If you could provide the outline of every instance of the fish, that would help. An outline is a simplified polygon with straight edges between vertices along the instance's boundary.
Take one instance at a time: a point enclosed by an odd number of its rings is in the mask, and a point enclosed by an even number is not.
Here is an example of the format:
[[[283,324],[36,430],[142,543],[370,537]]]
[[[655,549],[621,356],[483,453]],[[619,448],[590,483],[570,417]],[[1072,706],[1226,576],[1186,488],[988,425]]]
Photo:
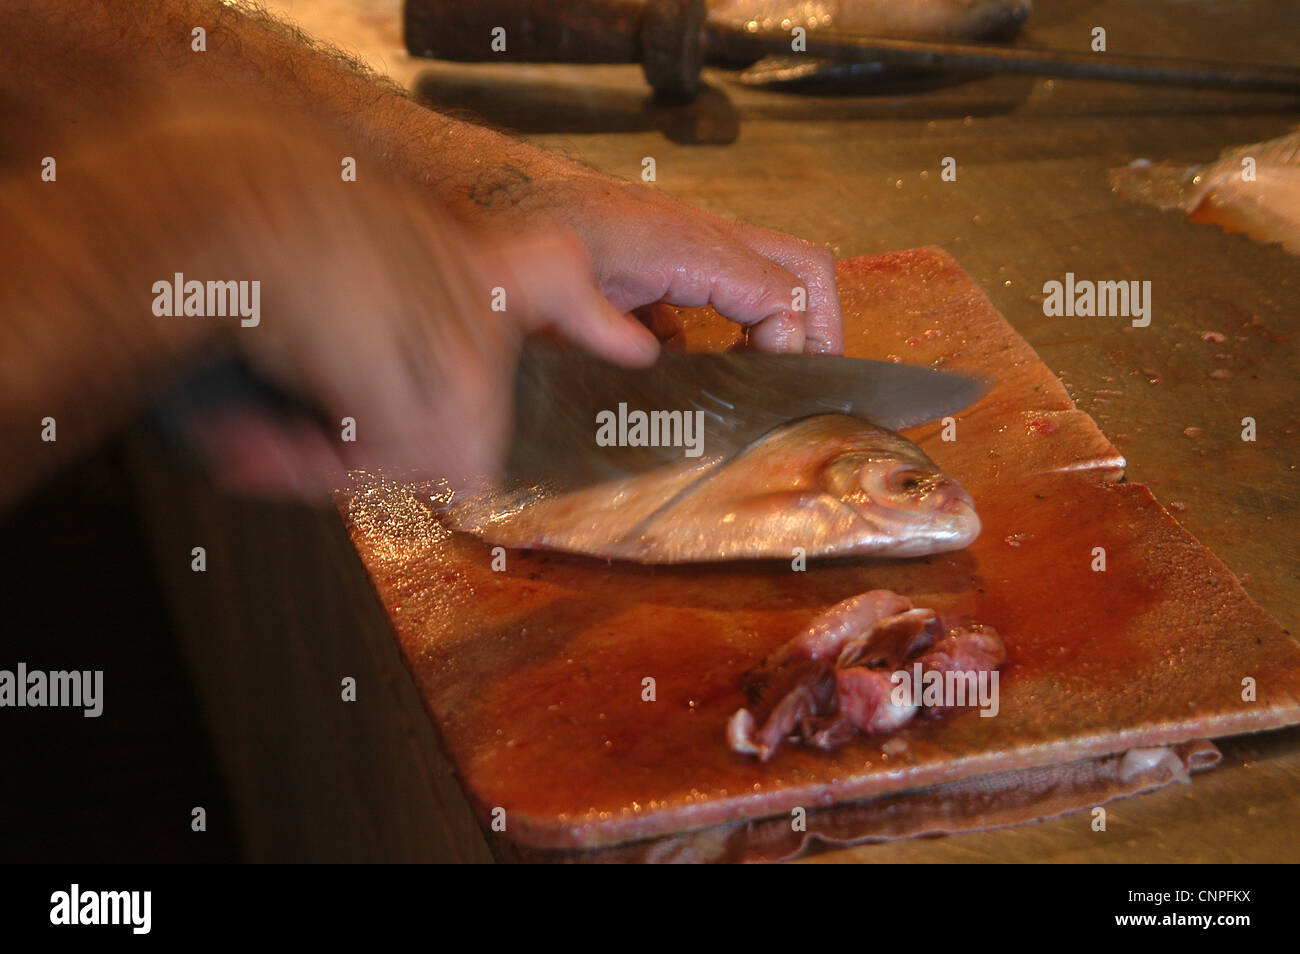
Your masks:
[[[1289,254],[1300,255],[1300,128],[1272,140],[1228,149],[1213,163],[1192,166],[1139,159],[1125,167],[1110,171],[1111,189],[1120,196],[1165,210],[1182,210],[1193,222],[1217,225],[1226,231],[1243,233],[1260,243],[1280,243]]]
[[[1032,11],[1032,0],[805,0],[793,3],[786,0],[710,0],[709,20],[752,30],[787,31],[799,26],[808,30],[826,29],[894,39],[965,41],[1002,40],[1014,35]],[[828,60],[802,55],[764,57],[740,74],[741,82],[759,87],[793,86],[812,83],[852,83],[856,81],[916,77],[917,70],[873,61],[846,61]]]
[[[752,22],[755,30],[789,30],[797,26],[809,29],[826,28],[884,37],[900,38],[969,40],[1005,38],[1017,30],[1032,10],[1032,0],[801,0],[710,0],[707,16],[711,21],[746,25]]]
[[[861,734],[880,737],[891,735],[912,722],[923,708],[921,698],[901,698],[897,691],[908,668],[934,680],[959,677],[973,685],[981,674],[996,673],[1007,660],[1006,646],[994,628],[973,622],[948,627],[933,610],[915,607],[909,598],[888,590],[872,590],[842,601],[815,617],[800,633],[741,676],[741,686],[751,705],[735,711],[725,725],[725,740],[730,751],[767,762],[787,739],[824,751],[837,748]],[[936,711],[954,703],[940,698]],[[964,692],[960,704],[968,704]]]
[[[858,417],[841,414],[816,414],[781,423],[737,451],[672,462],[633,476],[559,493],[541,487],[456,493],[439,510],[447,527],[508,548],[543,549],[649,564],[671,564],[771,558],[856,556],[914,557],[963,548],[977,537],[981,527],[971,496],[908,438]]]

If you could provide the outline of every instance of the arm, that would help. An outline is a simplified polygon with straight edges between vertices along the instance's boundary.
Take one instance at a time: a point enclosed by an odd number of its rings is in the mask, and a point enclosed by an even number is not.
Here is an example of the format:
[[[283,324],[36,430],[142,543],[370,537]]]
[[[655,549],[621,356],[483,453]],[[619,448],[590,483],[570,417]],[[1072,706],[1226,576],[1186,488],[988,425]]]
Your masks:
[[[712,304],[726,316],[747,326],[750,345],[766,350],[842,351],[842,336],[832,260],[825,248],[782,234],[717,217],[638,185],[624,182],[483,128],[438,114],[409,100],[402,90],[263,14],[227,6],[217,0],[171,0],[145,4],[116,0],[91,3],[25,0],[11,6],[1,30],[30,61],[20,72],[39,76],[56,67],[44,93],[53,100],[86,95],[79,78],[89,73],[108,74],[137,89],[153,88],[223,90],[233,98],[257,97],[278,110],[305,110],[332,124],[345,139],[369,147],[397,172],[426,187],[461,221],[507,233],[561,223],[573,229],[589,249],[602,291],[621,312],[660,301],[686,306]],[[101,116],[123,111],[117,87],[110,86],[80,106]],[[190,52],[191,30],[200,25],[207,31],[207,53]],[[791,311],[792,289],[808,289],[807,315]]]
[[[457,481],[493,471],[508,433],[514,365],[523,333],[551,324],[583,347],[623,364],[652,361],[658,347],[645,328],[610,308],[590,280],[590,263],[580,242],[557,232],[487,242],[453,222],[414,184],[376,172],[354,183],[342,183],[338,158],[346,144],[306,120],[245,109],[234,115],[193,101],[185,116],[154,116],[108,138],[94,137],[77,149],[58,149],[57,180],[46,183],[33,169],[0,178],[0,217],[15,240],[0,262],[0,506],[61,464],[92,447],[135,412],[169,371],[202,348],[216,344],[244,356],[261,374],[320,413],[325,430],[306,417],[283,419],[254,408],[225,407],[190,434],[222,485],[235,490],[323,497],[346,468]],[[175,314],[167,294],[160,309],[154,283],[171,284],[177,271],[189,279],[259,283],[257,317]],[[357,442],[340,442],[337,427],[344,416],[356,420]],[[500,313],[488,307],[495,287],[505,288],[509,307]],[[42,438],[46,418],[53,420],[55,441]]]

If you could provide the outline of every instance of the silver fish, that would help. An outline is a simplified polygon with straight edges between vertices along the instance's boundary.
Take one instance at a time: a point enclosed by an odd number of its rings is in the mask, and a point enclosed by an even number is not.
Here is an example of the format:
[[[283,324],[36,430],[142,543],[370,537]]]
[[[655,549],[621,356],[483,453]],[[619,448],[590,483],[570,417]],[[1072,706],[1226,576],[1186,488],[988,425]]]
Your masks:
[[[484,492],[453,499],[443,516],[450,527],[511,548],[540,548],[645,563],[664,564],[762,558],[790,559],[798,547],[809,557],[852,555],[910,557],[963,548],[977,537],[981,526],[969,494],[937,467],[913,441],[849,415],[821,414],[783,423],[736,453],[669,464],[636,476],[554,495],[539,487],[512,493]]]
[[[797,26],[809,30],[828,29],[886,38],[959,41],[1004,39],[1014,35],[1032,11],[1032,0],[800,0],[710,0],[708,19],[754,30],[789,30]],[[793,85],[811,81],[846,82],[912,75],[916,71],[875,62],[844,62],[794,55],[765,57],[739,75],[742,82],[759,87]]]
[[[1143,159],[1111,172],[1111,184],[1116,194],[1166,210],[1181,210],[1193,221],[1215,224],[1230,232],[1242,232],[1258,242],[1279,242],[1291,254],[1300,255],[1300,129],[1275,139],[1227,150],[1213,163],[1188,167],[1169,162],[1153,163]]]
[[[1022,24],[1032,9],[1031,0],[797,0],[710,0],[708,18],[715,22],[754,24],[755,30],[788,30],[794,27],[836,29],[884,37],[948,39],[992,39],[1007,36]]]

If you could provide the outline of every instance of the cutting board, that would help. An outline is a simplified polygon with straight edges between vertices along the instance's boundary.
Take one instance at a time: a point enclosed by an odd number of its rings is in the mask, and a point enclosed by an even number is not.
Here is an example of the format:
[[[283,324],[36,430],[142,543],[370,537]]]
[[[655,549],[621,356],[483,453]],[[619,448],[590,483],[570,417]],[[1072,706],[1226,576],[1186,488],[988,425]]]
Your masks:
[[[1143,485],[1123,483],[1123,458],[952,258],[940,249],[925,248],[838,263],[848,354],[983,374],[997,381],[984,400],[956,417],[956,440],[943,440],[938,423],[908,432],[937,463],[972,492],[985,527],[977,543],[962,551],[912,561],[816,560],[800,573],[785,561],[654,568],[541,552],[511,551],[499,570],[486,543],[442,529],[427,503],[429,488],[359,476],[341,504],[351,536],[395,631],[403,657],[469,798],[491,836],[539,848],[592,848],[895,793],[971,777],[1300,722],[1300,644],[1250,600],[1224,564],[1180,528]],[[982,719],[974,708],[916,722],[901,732],[905,750],[864,736],[830,754],[788,745],[766,765],[730,752],[724,744],[725,719],[744,702],[737,677],[826,607],[853,594],[879,587],[900,591],[919,605],[995,626],[1009,647],[997,717]],[[689,348],[721,349],[736,337],[735,327],[705,309],[685,315]],[[1115,340],[1144,333],[1121,319],[1061,319],[1110,322]]]

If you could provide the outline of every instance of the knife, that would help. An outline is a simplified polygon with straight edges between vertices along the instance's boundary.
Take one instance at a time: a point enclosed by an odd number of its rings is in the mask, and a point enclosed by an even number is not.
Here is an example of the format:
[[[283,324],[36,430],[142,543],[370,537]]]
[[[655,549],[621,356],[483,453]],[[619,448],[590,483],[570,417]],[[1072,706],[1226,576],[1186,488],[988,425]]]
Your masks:
[[[634,475],[687,457],[684,442],[647,446],[598,444],[598,414],[628,417],[634,412],[682,415],[681,438],[689,412],[702,462],[734,454],[771,429],[793,419],[820,413],[851,414],[896,431],[961,411],[987,391],[987,382],[926,368],[862,359],[796,354],[663,352],[655,365],[646,369],[627,369],[535,336],[525,342],[516,376],[514,434],[505,469],[505,489],[544,485],[553,490],[568,490]],[[269,383],[228,352],[217,352],[196,362],[182,378],[153,401],[153,422],[167,441],[193,459],[202,456],[189,429],[214,409],[239,404],[283,421],[308,419],[329,430],[323,415],[310,404]]]
[[[866,359],[799,354],[663,352],[656,363],[648,369],[625,369],[573,349],[539,339],[527,343],[517,373],[514,437],[506,468],[506,489],[543,485],[561,491],[627,477],[689,458],[686,436],[698,439],[699,461],[732,455],[773,428],[794,419],[824,412],[859,416],[887,429],[900,430],[954,414],[978,400],[987,391],[987,381],[921,367]],[[634,432],[635,411],[645,415],[645,434]],[[659,447],[634,444],[658,436],[664,438]]]

